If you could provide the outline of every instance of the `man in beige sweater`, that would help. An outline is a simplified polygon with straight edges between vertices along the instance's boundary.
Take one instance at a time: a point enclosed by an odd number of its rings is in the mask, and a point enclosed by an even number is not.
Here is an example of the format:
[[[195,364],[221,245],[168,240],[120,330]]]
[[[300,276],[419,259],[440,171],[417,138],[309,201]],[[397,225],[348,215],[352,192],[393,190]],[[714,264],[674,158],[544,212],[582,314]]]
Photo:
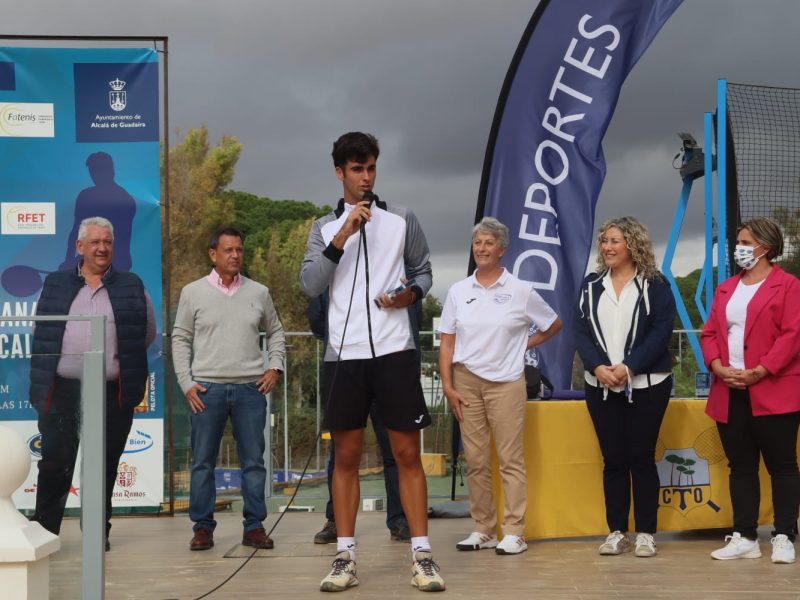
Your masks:
[[[190,543],[190,550],[208,550],[214,545],[213,534],[216,524],[213,515],[216,495],[214,469],[226,420],[230,417],[241,463],[243,507],[243,545],[267,549],[275,547],[262,526],[267,513],[265,499],[266,471],[264,462],[266,413],[266,395],[274,388],[283,370],[285,351],[284,331],[267,288],[239,273],[245,250],[243,234],[235,228],[229,227],[215,232],[209,244],[209,255],[214,266],[209,275],[187,285],[182,290],[172,335],[173,362],[178,381],[191,409],[193,462],[191,473],[189,514],[194,524],[194,535]],[[268,337],[268,365],[264,360],[259,342],[261,331]]]

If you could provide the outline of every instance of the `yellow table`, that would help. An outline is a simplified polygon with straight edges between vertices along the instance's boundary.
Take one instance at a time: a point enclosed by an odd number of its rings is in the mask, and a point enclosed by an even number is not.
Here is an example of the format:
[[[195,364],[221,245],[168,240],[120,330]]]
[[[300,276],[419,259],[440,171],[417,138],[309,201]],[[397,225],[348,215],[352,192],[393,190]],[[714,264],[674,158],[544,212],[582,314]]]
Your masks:
[[[602,457],[590,417],[583,401],[536,401],[528,403],[525,433],[525,449],[528,484],[528,500],[525,534],[527,538],[544,538],[607,534],[602,482]],[[659,500],[658,530],[665,531],[728,527],[733,523],[728,487],[728,467],[714,422],[704,414],[705,400],[671,400],[660,433],[656,454],[661,484]],[[769,478],[762,464],[760,523],[770,523],[772,518]],[[502,488],[495,459],[493,466],[493,486],[501,523],[503,508]],[[632,516],[629,530],[634,531]]]

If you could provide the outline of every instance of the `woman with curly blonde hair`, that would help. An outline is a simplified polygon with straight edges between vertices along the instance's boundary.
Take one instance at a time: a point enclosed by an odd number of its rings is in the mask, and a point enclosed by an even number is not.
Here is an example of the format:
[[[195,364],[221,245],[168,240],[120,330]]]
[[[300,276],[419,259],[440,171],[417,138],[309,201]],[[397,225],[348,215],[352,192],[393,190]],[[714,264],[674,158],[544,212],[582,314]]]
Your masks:
[[[599,549],[601,555],[616,555],[633,550],[637,557],[649,557],[657,554],[654,536],[657,529],[659,479],[654,458],[658,435],[670,396],[672,360],[668,348],[676,312],[674,298],[669,285],[657,269],[651,242],[646,229],[637,219],[628,216],[609,220],[600,228],[598,238],[598,269],[584,280],[578,305],[576,327],[578,351],[584,364],[586,403],[596,431],[604,460],[603,478],[607,521],[610,533]],[[633,545],[627,535],[632,491],[633,495],[634,521],[637,535]]]

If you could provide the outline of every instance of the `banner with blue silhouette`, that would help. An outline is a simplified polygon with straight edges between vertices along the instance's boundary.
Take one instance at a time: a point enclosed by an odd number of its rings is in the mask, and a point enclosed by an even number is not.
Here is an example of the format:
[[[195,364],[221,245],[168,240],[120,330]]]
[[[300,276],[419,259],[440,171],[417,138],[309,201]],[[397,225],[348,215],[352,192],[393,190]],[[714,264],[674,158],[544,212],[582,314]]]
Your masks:
[[[565,323],[565,330],[542,346],[532,359],[559,389],[570,389],[574,349],[573,324],[576,298],[594,239],[594,211],[606,170],[601,142],[614,111],[624,79],[681,0],[541,0],[513,58],[500,95],[487,148],[476,217],[493,216],[510,227],[510,242],[503,264],[517,276],[532,283]]]
[[[33,315],[44,277],[52,271],[77,267],[76,244],[79,223],[86,217],[103,216],[114,224],[114,267],[140,275],[154,304],[159,335],[148,351],[150,371],[146,393],[136,411],[136,418],[121,463],[114,496],[116,506],[158,505],[163,497],[163,468],[164,364],[161,358],[162,300],[160,182],[159,64],[157,52],[151,49],[68,49],[0,47],[0,308],[0,420],[19,429],[26,436],[34,463],[38,447],[36,413],[28,404],[31,322],[10,319]],[[36,468],[32,468],[33,478],[14,499],[21,508],[33,506]],[[80,483],[76,482],[70,505],[77,499]]]

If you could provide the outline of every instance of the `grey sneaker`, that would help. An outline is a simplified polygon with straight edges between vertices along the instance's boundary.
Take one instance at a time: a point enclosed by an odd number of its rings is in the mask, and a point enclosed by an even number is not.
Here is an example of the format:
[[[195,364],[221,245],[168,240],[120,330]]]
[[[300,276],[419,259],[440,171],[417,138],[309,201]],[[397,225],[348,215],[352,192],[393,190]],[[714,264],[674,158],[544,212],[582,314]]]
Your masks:
[[[411,536],[407,519],[403,518],[396,521],[389,529],[391,540],[405,542],[410,542]]]
[[[350,553],[347,551],[342,551],[337,554],[332,564],[332,568],[330,572],[322,581],[320,585],[320,591],[325,592],[338,592],[346,590],[347,588],[359,585],[359,582],[356,576],[356,562],[350,559]]]
[[[314,544],[324,544],[335,543],[337,540],[337,531],[335,522],[329,519],[325,524],[322,530],[315,534],[314,539]]]
[[[619,531],[614,531],[609,534],[604,542],[599,548],[599,554],[604,555],[618,555],[630,551],[632,546],[630,540],[626,534]]]
[[[635,542],[634,555],[637,557],[651,557],[657,555],[657,549],[653,535],[646,533],[638,533]]]

